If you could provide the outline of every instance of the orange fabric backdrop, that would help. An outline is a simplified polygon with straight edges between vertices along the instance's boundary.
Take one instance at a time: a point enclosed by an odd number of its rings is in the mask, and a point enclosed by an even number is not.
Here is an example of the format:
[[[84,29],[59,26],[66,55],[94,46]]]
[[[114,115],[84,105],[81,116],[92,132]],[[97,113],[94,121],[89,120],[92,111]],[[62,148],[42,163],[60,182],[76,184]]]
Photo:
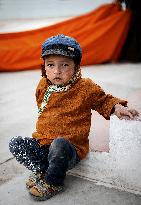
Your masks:
[[[22,70],[35,69],[40,67],[41,61],[40,57],[41,53],[41,45],[45,39],[53,35],[61,34],[62,33],[74,37],[81,45],[83,53],[82,65],[89,65],[96,64],[113,61],[117,60],[127,35],[130,23],[131,15],[130,10],[122,11],[119,5],[113,4],[106,4],[88,13],[50,26],[34,30],[22,32],[0,34],[0,71],[11,71]]]

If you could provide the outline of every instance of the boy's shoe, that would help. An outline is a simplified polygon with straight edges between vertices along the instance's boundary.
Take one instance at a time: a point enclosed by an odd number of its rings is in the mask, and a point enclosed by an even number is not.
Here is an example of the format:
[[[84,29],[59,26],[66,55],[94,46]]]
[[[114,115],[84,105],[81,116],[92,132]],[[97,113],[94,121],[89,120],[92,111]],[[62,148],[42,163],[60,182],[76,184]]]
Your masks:
[[[29,190],[29,193],[33,199],[39,201],[43,201],[48,199],[52,197],[58,193],[64,191],[64,187],[62,186],[56,186],[48,184],[46,182],[42,180],[41,179],[38,183]]]
[[[35,174],[31,174],[26,182],[26,188],[29,189],[36,185],[40,180],[44,178],[45,174],[39,173]]]

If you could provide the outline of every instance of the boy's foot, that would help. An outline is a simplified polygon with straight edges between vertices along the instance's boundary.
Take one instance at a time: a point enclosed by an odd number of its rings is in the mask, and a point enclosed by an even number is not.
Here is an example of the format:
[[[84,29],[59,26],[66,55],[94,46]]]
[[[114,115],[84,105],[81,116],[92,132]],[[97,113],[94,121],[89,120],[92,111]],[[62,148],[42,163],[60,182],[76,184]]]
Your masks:
[[[26,188],[29,189],[36,185],[40,180],[44,178],[45,175],[40,173],[36,174],[32,174],[30,175],[28,180],[26,182]]]
[[[39,201],[43,201],[48,199],[52,197],[58,193],[64,191],[64,187],[62,186],[56,186],[48,184],[44,181],[40,180],[40,182],[38,183],[29,190],[29,193],[33,199]]]

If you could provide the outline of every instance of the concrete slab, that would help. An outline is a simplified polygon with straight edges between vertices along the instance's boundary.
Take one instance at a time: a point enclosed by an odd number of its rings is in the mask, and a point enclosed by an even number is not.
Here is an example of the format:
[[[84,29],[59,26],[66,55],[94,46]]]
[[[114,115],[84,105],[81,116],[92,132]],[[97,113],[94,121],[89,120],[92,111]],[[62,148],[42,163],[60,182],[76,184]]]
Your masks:
[[[65,192],[59,194],[55,196],[49,200],[44,202],[36,202],[31,199],[26,189],[25,190],[25,186],[24,182],[27,176],[27,172],[24,175],[17,177],[1,186],[0,187],[0,205],[20,205],[18,204],[27,205],[43,204],[54,205],[60,205],[58,204],[65,205],[95,205],[93,204],[100,205],[140,205],[141,203],[141,196],[136,195],[118,191],[114,189],[106,188],[103,186],[98,186],[96,185],[92,182],[86,180],[71,176],[67,176],[65,184],[66,189]]]

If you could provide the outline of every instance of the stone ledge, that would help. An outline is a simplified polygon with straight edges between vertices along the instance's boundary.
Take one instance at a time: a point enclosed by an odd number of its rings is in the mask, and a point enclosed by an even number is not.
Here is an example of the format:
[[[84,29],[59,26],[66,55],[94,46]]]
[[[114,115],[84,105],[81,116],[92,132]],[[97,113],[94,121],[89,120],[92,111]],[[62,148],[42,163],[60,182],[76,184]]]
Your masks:
[[[109,153],[103,152],[102,153],[98,152],[90,152],[86,159],[81,162],[77,167],[68,173],[96,182],[95,183],[104,185],[108,187],[111,187],[141,195],[141,171],[140,166],[141,168],[141,162],[140,158],[141,154],[141,121],[133,121],[119,120],[116,116],[112,116],[110,120],[110,142],[109,146],[110,150]]]

